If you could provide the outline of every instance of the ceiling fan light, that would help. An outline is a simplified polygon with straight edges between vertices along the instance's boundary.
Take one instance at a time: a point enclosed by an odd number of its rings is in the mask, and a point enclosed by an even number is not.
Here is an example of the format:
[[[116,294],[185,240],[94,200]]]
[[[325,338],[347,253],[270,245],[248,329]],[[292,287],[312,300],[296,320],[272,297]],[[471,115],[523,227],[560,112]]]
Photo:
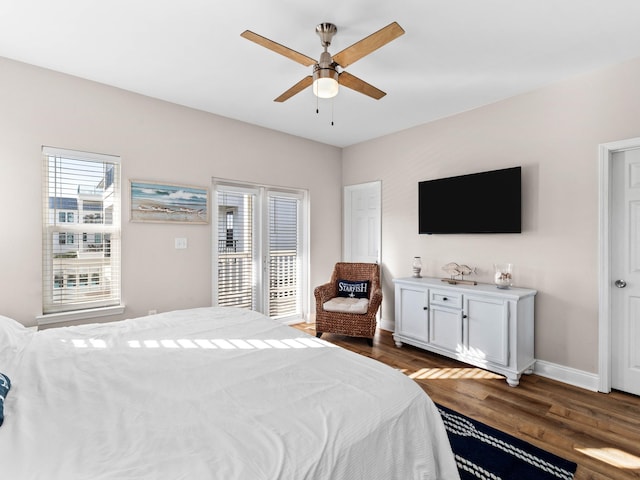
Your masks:
[[[338,93],[339,88],[338,79],[338,72],[333,68],[317,68],[313,74],[313,93],[320,98],[334,98]]]

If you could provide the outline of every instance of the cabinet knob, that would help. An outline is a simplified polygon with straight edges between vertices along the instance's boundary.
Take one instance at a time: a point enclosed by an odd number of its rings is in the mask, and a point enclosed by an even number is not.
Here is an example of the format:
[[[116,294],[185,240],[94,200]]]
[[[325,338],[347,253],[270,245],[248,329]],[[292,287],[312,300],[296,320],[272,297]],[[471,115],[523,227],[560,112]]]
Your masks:
[[[443,297],[443,301],[447,301],[449,299],[447,297]]]
[[[428,308],[429,307],[425,306],[424,305],[423,310],[428,310]]]
[[[469,317],[465,314],[463,314],[462,318],[465,319]]]

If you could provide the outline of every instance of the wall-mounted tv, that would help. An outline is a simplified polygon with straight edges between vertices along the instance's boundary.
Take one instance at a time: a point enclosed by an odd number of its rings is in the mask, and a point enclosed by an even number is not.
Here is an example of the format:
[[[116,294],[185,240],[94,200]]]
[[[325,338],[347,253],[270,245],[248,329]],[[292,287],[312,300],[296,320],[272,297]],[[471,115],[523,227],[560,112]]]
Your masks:
[[[521,167],[516,167],[424,181],[419,182],[419,234],[505,233],[521,233]]]

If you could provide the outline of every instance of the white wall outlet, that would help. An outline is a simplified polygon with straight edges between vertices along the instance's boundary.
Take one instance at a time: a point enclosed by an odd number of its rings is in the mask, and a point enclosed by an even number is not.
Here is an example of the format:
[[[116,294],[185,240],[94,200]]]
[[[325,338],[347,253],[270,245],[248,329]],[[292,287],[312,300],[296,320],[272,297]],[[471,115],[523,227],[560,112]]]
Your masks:
[[[157,314],[157,310],[156,309],[152,309],[148,311],[148,315],[153,315]]]
[[[175,249],[186,249],[187,247],[187,238],[183,237],[176,237],[175,240]]]

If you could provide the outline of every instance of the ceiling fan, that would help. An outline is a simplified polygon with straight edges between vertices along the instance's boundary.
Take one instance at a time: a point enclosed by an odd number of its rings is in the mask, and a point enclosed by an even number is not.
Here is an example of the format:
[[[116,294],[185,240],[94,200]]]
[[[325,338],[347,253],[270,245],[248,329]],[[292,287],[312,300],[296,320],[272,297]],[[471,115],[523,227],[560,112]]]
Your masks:
[[[328,51],[332,38],[337,32],[337,28],[334,24],[325,22],[316,26],[316,32],[320,37],[323,49],[319,61],[298,52],[248,30],[244,31],[241,36],[260,45],[295,61],[305,66],[313,66],[313,74],[306,77],[277,97],[274,101],[282,103],[313,84],[313,93],[320,98],[331,98],[338,94],[338,84],[378,100],[387,94],[355,76],[345,71],[338,71],[338,67],[343,69],[405,33],[397,22],[393,22],[385,27],[355,43],[333,56]]]

